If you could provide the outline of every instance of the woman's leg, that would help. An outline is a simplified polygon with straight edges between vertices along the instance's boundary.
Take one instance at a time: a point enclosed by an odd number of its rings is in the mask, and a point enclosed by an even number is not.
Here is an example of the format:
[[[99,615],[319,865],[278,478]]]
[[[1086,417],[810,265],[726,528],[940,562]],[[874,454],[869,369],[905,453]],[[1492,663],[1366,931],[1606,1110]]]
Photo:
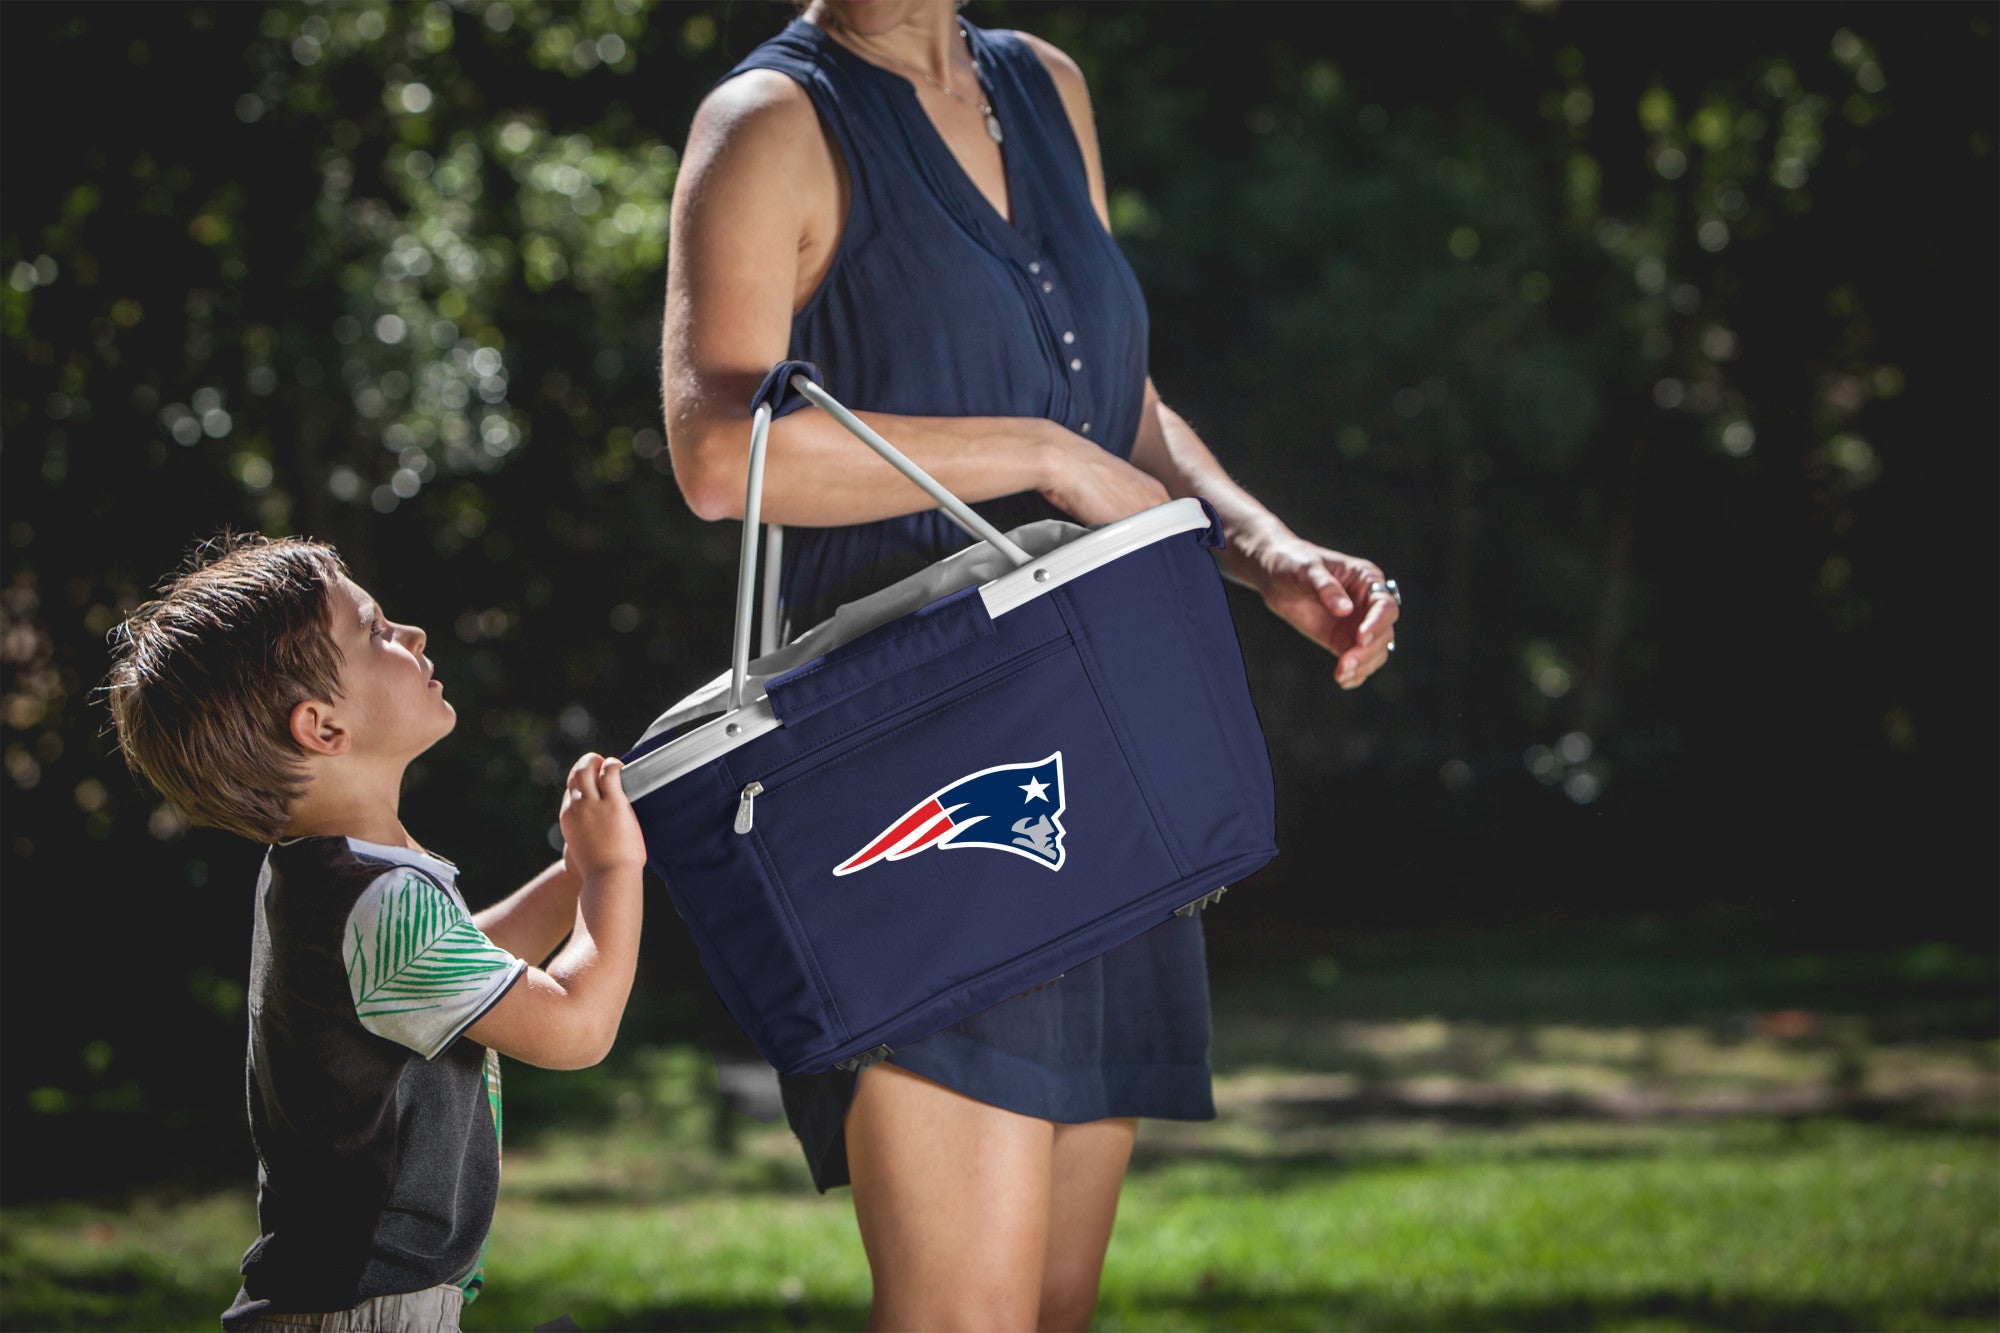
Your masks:
[[[1113,1227],[1119,1195],[1136,1134],[1137,1118],[1117,1118],[1085,1123],[1054,1125],[1050,1217],[1036,1327],[1044,1333],[1061,1333],[1088,1328],[1096,1305],[1102,1268]]]
[[[874,1299],[868,1326],[872,1330],[1032,1330],[1036,1323],[1051,1229],[1053,1150],[1058,1128],[1052,1122],[996,1108],[886,1062],[864,1069],[844,1125],[856,1216],[873,1277]]]

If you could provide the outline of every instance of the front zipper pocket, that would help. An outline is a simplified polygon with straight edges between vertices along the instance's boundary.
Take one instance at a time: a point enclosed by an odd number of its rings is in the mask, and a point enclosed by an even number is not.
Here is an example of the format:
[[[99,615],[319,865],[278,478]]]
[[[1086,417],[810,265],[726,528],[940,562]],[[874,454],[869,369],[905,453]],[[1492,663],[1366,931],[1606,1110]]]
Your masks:
[[[963,697],[998,684],[1020,672],[1026,671],[1050,657],[1072,649],[1067,638],[1043,644],[1024,656],[994,666],[938,694],[909,703],[859,729],[814,745],[810,750],[780,764],[763,779],[749,781],[741,790],[732,831],[741,836],[753,831],[753,805],[757,797],[774,794],[827,761],[846,758],[930,710],[946,707]],[[836,747],[841,747],[839,755],[828,755]]]
[[[753,827],[753,805],[755,798],[764,791],[764,785],[757,781],[753,781],[744,787],[740,795],[738,808],[733,827],[734,832],[739,835],[749,834]]]

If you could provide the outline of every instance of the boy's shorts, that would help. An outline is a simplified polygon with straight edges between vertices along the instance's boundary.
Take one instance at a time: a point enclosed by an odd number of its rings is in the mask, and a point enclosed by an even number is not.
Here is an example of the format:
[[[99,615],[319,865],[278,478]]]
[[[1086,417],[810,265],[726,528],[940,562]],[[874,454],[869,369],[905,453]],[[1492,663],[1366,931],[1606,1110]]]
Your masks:
[[[324,1313],[292,1313],[263,1315],[244,1333],[458,1333],[464,1300],[461,1288],[451,1285],[442,1285],[416,1292],[372,1298],[350,1309]]]

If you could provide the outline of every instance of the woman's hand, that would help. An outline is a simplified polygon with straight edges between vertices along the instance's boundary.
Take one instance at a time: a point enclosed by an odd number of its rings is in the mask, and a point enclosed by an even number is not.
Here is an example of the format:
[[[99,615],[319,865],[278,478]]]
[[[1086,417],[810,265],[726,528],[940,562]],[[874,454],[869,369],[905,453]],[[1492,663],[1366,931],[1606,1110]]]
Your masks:
[[[1254,554],[1254,584],[1271,610],[1313,641],[1337,655],[1336,682],[1344,689],[1356,688],[1388,660],[1400,606],[1382,586],[1386,581],[1381,570],[1370,561],[1322,547],[1292,535],[1265,544]]]
[[[585,879],[623,869],[636,869],[646,862],[643,837],[621,782],[622,762],[592,753],[581,756],[569,773],[558,820],[565,839],[564,862],[569,870]]]
[[[1041,494],[1056,507],[1086,525],[1112,522],[1167,502],[1170,494],[1159,480],[1083,437],[1051,423],[1055,432],[1049,452],[1048,480],[1040,487]]]

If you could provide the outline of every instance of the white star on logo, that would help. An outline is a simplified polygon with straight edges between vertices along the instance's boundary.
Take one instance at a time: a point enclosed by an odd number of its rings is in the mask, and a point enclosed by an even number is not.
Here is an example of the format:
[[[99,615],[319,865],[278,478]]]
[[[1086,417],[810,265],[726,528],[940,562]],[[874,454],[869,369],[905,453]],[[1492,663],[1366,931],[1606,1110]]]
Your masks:
[[[1022,790],[1027,793],[1026,801],[1031,801],[1037,799],[1048,800],[1045,794],[1048,784],[1041,783],[1038,779],[1031,778],[1030,782],[1022,786]]]

